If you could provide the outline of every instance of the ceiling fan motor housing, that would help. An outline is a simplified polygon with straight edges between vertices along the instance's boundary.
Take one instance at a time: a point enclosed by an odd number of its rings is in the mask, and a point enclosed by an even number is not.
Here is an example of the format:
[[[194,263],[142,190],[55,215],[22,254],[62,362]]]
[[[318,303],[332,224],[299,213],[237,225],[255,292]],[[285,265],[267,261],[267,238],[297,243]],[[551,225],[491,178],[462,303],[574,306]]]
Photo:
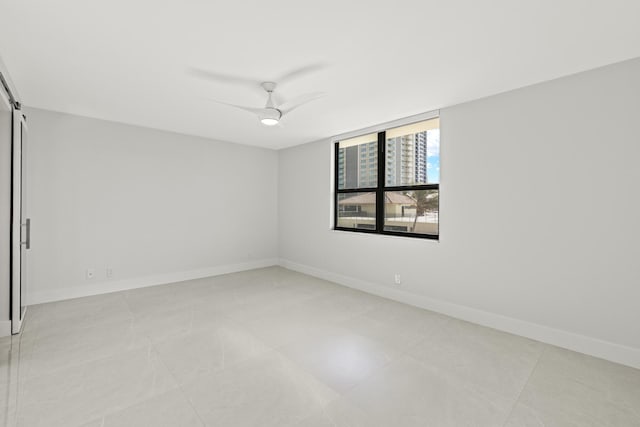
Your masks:
[[[260,119],[262,123],[268,125],[272,125],[277,124],[280,119],[282,115],[281,111],[275,108],[265,108],[260,115]]]
[[[260,120],[270,119],[273,120],[280,120],[280,117],[282,117],[282,113],[276,108],[265,108],[260,115]]]

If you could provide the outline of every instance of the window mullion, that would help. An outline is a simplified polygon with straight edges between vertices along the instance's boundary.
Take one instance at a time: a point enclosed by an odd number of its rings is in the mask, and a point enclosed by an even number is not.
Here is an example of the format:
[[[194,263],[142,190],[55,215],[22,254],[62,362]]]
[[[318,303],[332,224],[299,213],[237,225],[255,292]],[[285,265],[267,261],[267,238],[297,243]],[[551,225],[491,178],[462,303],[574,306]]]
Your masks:
[[[333,226],[334,228],[338,227],[338,209],[339,211],[338,202],[339,175],[339,167],[338,169],[339,161],[339,142],[336,142],[334,146],[334,210],[334,219]]]
[[[378,166],[376,196],[376,232],[382,232],[384,228],[384,188],[386,175],[385,170],[385,154],[386,132],[384,131],[378,133]]]

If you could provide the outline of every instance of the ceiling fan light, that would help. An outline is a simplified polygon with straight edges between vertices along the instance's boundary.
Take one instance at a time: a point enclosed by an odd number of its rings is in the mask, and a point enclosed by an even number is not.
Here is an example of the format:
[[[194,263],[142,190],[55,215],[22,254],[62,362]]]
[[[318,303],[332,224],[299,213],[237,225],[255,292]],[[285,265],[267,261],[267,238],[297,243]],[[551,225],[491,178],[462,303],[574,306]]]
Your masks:
[[[271,107],[266,107],[260,116],[261,123],[267,126],[272,126],[277,125],[281,117],[282,113],[278,109]]]

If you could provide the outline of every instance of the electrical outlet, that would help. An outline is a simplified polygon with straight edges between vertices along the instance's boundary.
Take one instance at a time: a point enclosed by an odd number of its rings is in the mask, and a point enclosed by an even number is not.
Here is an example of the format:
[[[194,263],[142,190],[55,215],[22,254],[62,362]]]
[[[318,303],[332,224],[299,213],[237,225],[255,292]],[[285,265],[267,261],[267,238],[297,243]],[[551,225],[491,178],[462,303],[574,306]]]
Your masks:
[[[113,269],[111,267],[107,267],[106,270],[106,278],[112,278],[113,276]]]
[[[89,279],[93,279],[95,276],[95,270],[92,268],[88,268],[86,271],[86,278]]]
[[[394,277],[394,280],[396,285],[400,285],[401,283],[401,275],[397,273],[396,273]]]

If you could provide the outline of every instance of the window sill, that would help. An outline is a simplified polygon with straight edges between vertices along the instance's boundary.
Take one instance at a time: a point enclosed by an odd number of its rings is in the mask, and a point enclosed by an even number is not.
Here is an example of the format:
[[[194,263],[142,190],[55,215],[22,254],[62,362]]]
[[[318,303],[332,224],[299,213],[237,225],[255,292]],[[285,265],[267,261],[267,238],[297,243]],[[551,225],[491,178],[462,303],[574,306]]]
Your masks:
[[[330,232],[343,233],[347,233],[351,235],[362,236],[374,236],[386,238],[396,239],[400,239],[418,241],[429,241],[438,243],[440,240],[439,235],[429,235],[413,234],[398,232],[381,232],[360,230],[356,230],[348,228],[330,228]]]

